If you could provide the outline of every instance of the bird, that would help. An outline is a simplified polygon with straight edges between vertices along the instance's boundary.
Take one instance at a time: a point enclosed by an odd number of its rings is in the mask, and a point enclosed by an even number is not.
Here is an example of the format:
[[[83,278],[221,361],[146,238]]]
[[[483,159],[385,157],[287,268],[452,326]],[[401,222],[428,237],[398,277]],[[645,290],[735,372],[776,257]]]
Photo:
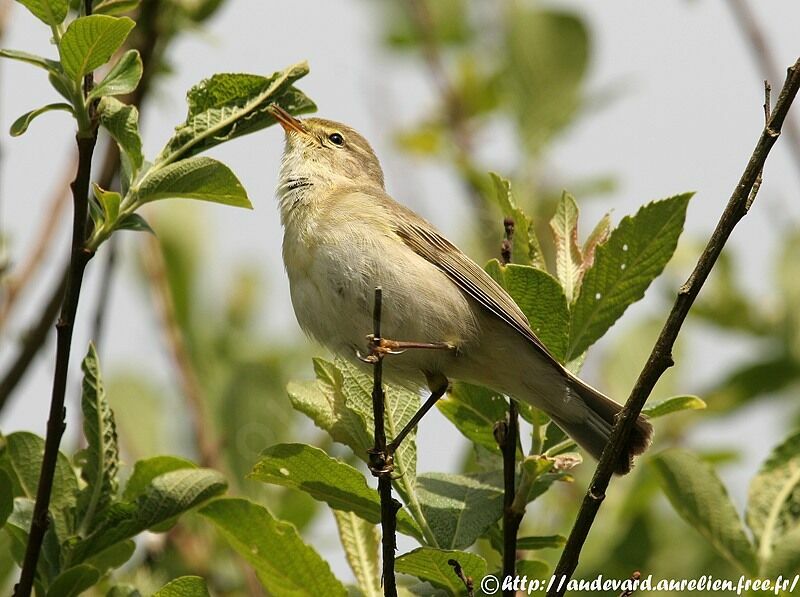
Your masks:
[[[433,395],[443,395],[453,380],[484,386],[545,411],[554,423],[595,459],[599,459],[622,407],[569,372],[537,338],[523,312],[504,289],[428,221],[386,193],[382,167],[368,140],[348,125],[320,118],[297,118],[274,103],[268,109],[286,133],[276,192],[283,232],[282,253],[296,319],[304,332],[339,356],[357,362],[372,326],[374,288],[382,288],[382,337],[446,346],[452,350],[410,350],[392,357],[384,372],[389,381],[420,389],[427,387]],[[630,472],[635,457],[648,449],[654,429],[645,416],[640,415],[618,460],[614,464],[614,472],[621,475]]]

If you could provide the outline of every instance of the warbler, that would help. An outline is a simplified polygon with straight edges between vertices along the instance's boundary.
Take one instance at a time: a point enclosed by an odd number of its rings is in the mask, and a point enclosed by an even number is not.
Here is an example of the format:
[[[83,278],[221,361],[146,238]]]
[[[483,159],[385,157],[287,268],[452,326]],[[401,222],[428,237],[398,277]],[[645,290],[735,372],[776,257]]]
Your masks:
[[[317,118],[298,119],[274,104],[270,110],[285,131],[285,145],[276,192],[284,234],[282,250],[295,316],[306,333],[338,354],[354,361],[367,345],[366,336],[372,329],[374,288],[382,287],[382,336],[390,339],[445,344],[454,350],[410,350],[390,358],[383,370],[390,380],[442,394],[452,379],[482,385],[543,410],[573,440],[596,459],[601,455],[621,406],[570,373],[550,353],[533,332],[525,315],[501,286],[426,220],[390,197],[385,191],[382,167],[367,140],[348,125]],[[630,471],[635,457],[650,445],[653,426],[640,415],[630,439],[614,470],[620,475]]]

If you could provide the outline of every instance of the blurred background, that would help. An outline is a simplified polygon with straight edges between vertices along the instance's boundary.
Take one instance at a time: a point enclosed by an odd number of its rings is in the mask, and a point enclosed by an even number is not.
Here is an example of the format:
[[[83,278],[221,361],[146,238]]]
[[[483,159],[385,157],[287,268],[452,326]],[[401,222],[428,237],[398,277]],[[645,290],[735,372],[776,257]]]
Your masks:
[[[388,192],[430,220],[481,264],[499,253],[503,220],[488,197],[489,169],[511,178],[518,202],[536,219],[542,239],[562,188],[577,196],[584,235],[608,211],[615,223],[647,201],[693,190],[684,237],[667,272],[590,352],[582,376],[593,385],[624,402],[669,309],[675,290],[684,281],[736,184],[763,125],[764,78],[778,94],[786,67],[800,55],[800,4],[791,1],[685,0],[645,4],[631,0],[610,3],[442,0],[246,2],[231,0],[145,0],[154,18],[141,35],[154,37],[155,68],[141,106],[145,155],[154,155],[185,115],[184,93],[190,86],[215,72],[269,73],[307,59],[312,73],[298,84],[318,104],[320,116],[349,123],[370,139],[384,166]],[[142,234],[122,233],[115,247],[104,246],[88,269],[75,333],[65,452],[76,448],[80,361],[90,337],[97,340],[127,462],[161,453],[181,454],[225,471],[235,492],[252,495],[297,525],[343,580],[350,579],[330,512],[298,494],[263,488],[244,479],[262,448],[279,441],[315,442],[339,454],[309,422],[292,411],[284,388],[289,380],[313,379],[310,356],[326,353],[305,340],[293,316],[280,254],[281,234],[274,193],[284,134],[274,127],[211,152],[231,166],[251,195],[254,213],[211,205],[158,205],[147,213],[160,242]],[[661,381],[653,398],[697,393],[709,407],[658,421],[656,447],[686,444],[714,460],[741,512],[750,480],[769,450],[800,424],[797,394],[800,377],[800,232],[800,118],[796,109],[767,165],[757,204],[735,233],[682,334],[674,368]],[[75,164],[72,121],[54,112],[43,117],[21,138],[0,135],[0,266],[4,282],[0,299],[0,430],[44,432],[55,350],[54,333],[36,343],[38,322],[64,268],[72,213],[66,192]],[[581,561],[580,578],[597,573],[625,578],[636,568],[679,577],[733,574],[661,499],[645,459],[634,475],[616,481]],[[167,535],[149,538],[126,572],[138,586],[154,586],[185,571],[212,575],[219,594],[245,592],[237,567],[203,524],[189,519]],[[469,465],[468,442],[435,410],[419,429],[419,471],[457,471]],[[53,94],[45,79],[22,64],[0,61],[0,130]],[[586,461],[572,486],[559,486],[528,510],[524,525],[537,534],[567,533],[593,465]],[[52,56],[47,35],[28,12],[9,0],[0,0],[0,46]]]

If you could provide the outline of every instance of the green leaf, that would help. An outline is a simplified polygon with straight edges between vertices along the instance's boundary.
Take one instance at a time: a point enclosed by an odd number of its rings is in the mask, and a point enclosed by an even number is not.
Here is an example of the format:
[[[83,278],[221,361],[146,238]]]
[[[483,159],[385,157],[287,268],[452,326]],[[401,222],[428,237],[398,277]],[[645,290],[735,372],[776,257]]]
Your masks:
[[[608,241],[611,231],[611,223],[610,214],[606,213],[598,223],[585,241],[582,251],[583,261],[581,267],[582,275],[593,266],[597,247]]]
[[[137,50],[132,49],[125,52],[123,55],[110,70],[101,82],[100,82],[93,88],[88,97],[89,100],[109,96],[125,95],[134,91],[138,85],[143,73],[143,66],[141,58]]]
[[[382,4],[382,8],[386,11],[385,28],[385,42],[397,50],[416,49],[430,41],[439,45],[462,44],[470,39],[472,33],[468,17],[469,11],[465,0],[423,0],[418,9],[425,12],[426,26],[422,31],[416,22],[413,10],[401,4],[389,3]]]
[[[121,195],[117,192],[102,190],[96,183],[92,183],[93,194],[101,206],[103,214],[103,221],[112,223],[115,222],[119,215],[119,210],[122,199]]]
[[[784,536],[800,527],[800,432],[792,435],[774,449],[750,484],[746,517],[747,523],[754,535],[758,548],[759,559],[762,563],[770,560],[773,552],[783,541]]]
[[[4,470],[0,469],[0,528],[1,530],[6,521],[13,511],[13,505],[14,495],[11,478]]]
[[[46,24],[52,26],[58,26],[64,21],[67,15],[69,7],[69,0],[17,0],[22,4],[35,16]]]
[[[687,207],[692,194],[688,193],[651,203],[639,209],[636,215],[623,218],[618,228],[612,232],[608,241],[598,248],[594,265],[585,275],[579,295],[573,306],[567,360],[572,360],[584,352],[608,330],[630,305],[641,299],[652,281],[661,273],[674,252],[683,227]]]
[[[120,148],[124,171],[129,181],[135,178],[143,163],[142,144],[138,126],[138,111],[135,106],[129,106],[112,97],[104,97],[99,104],[98,111],[100,123],[108,132]]]
[[[198,576],[182,576],[171,581],[154,593],[152,597],[209,597],[208,589],[205,580]]]
[[[102,0],[95,3],[92,10],[93,14],[103,14],[113,16],[117,16],[128,13],[137,8],[140,3],[140,0]]]
[[[110,588],[105,597],[142,597],[140,592],[133,586],[128,584],[116,584]]]
[[[116,227],[117,230],[127,230],[147,232],[156,236],[157,236],[155,232],[141,215],[134,213],[132,213],[119,220]]]
[[[564,129],[573,119],[581,103],[582,85],[589,61],[590,49],[589,33],[583,18],[575,14],[545,8],[538,5],[520,4],[512,7],[507,13],[504,57],[507,63],[498,81],[503,86],[507,103],[517,120],[520,134],[530,153],[537,154],[554,135]]]
[[[495,476],[477,475],[460,475],[437,473],[419,474],[417,486],[417,496],[421,503],[423,513],[435,536],[439,546],[446,549],[462,549],[468,547],[502,516],[503,491],[496,482]]]
[[[97,554],[116,543],[133,537],[142,531],[156,527],[224,492],[227,484],[222,476],[215,471],[207,469],[181,469],[159,475],[150,482],[143,493],[134,501],[124,501],[115,503],[108,509],[105,517],[97,529],[85,539],[77,544],[72,553],[72,561],[82,561],[92,555]]]
[[[496,422],[505,419],[508,409],[508,403],[502,395],[487,388],[461,382],[452,384],[449,392],[441,399],[436,404],[441,413],[453,423],[460,432],[471,441],[491,451],[499,454],[499,448],[494,437],[493,429]]]
[[[270,104],[277,103],[292,114],[299,114],[315,110],[316,106],[301,92],[291,85],[308,73],[308,65],[302,62],[267,77],[245,74],[217,74],[193,87],[187,94],[189,109],[186,121],[177,127],[172,137],[156,159],[156,163],[171,163],[197,154],[228,140],[257,131],[275,123],[275,118],[267,109]]]
[[[535,550],[551,548],[562,548],[566,543],[566,537],[559,535],[553,535],[549,536],[535,536],[521,537],[517,539],[517,550]]]
[[[490,172],[495,192],[495,199],[504,217],[514,220],[514,233],[512,239],[512,262],[517,264],[530,265],[542,270],[546,268],[541,247],[532,222],[524,212],[517,205],[512,193],[510,182],[495,173]]]
[[[131,540],[126,540],[121,542],[117,543],[88,559],[84,563],[96,569],[103,575],[114,569],[119,568],[131,558],[135,550],[136,546],[135,542]]]
[[[395,566],[397,572],[414,576],[446,591],[450,595],[467,595],[466,588],[463,582],[456,574],[450,562],[457,561],[466,576],[472,578],[476,586],[480,586],[480,582],[487,572],[487,564],[484,558],[476,554],[462,551],[437,549],[428,547],[421,547],[400,556],[396,559]]]
[[[0,49],[0,58],[6,58],[23,62],[46,70],[52,73],[61,73],[61,67],[60,63],[40,56],[21,51],[6,49]]]
[[[332,573],[329,566],[312,547],[303,542],[292,524],[275,519],[266,509],[247,500],[236,498],[217,499],[199,511],[201,515],[210,519],[230,545],[253,566],[263,586],[272,594],[284,596],[301,596],[316,597],[322,595],[334,597],[347,595],[345,587]]]
[[[570,316],[568,304],[562,288],[558,281],[545,271],[529,266],[511,264],[503,267],[497,260],[490,260],[484,268],[490,276],[508,292],[526,316],[531,328],[544,345],[559,362],[564,362],[568,345]]]
[[[697,396],[691,395],[684,395],[680,396],[674,396],[648,406],[641,412],[651,418],[655,418],[681,411],[688,410],[698,410],[706,408],[706,404],[702,399]]]
[[[678,514],[691,526],[704,536],[719,554],[726,558],[745,574],[752,576],[757,574],[756,555],[726,489],[711,466],[689,451],[678,449],[669,449],[652,458],[663,489]]]
[[[66,74],[75,81],[79,81],[82,77],[108,62],[111,57],[121,46],[136,23],[128,17],[114,17],[103,15],[91,15],[74,19],[69,25],[60,42],[59,49],[62,65]]]
[[[5,437],[6,447],[0,455],[0,466],[9,476],[15,489],[15,496],[22,496],[34,500],[37,492],[42,457],[44,453],[44,440],[37,435],[27,432],[15,432]],[[49,511],[54,518],[56,534],[63,540],[73,532],[73,510],[76,504],[76,498],[78,491],[78,482],[74,471],[68,459],[60,451],[57,460]]]
[[[14,501],[13,510],[4,527],[11,541],[11,555],[18,566],[22,567],[33,516],[34,500],[18,496]],[[56,577],[61,569],[61,560],[60,541],[53,526],[49,524],[43,540],[40,556],[37,565],[37,576],[42,582],[47,583]]]
[[[307,493],[317,500],[326,502],[331,508],[354,513],[372,523],[381,522],[379,494],[367,486],[365,478],[358,470],[343,462],[330,457],[321,449],[302,444],[279,444],[263,450],[261,460],[257,463],[248,478],[301,490]],[[405,511],[400,510],[397,519],[399,531],[417,538],[422,537],[418,527]]]
[[[568,303],[572,303],[578,293],[583,273],[582,267],[583,259],[578,243],[578,224],[579,210],[574,198],[564,190],[557,206],[556,212],[550,223],[556,250],[556,271]]]
[[[768,560],[761,562],[761,567],[758,575],[764,578],[774,578],[780,575],[786,577],[792,575],[800,574],[800,527],[796,526],[780,538],[782,539],[776,544]]]
[[[28,112],[16,119],[12,124],[10,128],[10,136],[17,137],[25,133],[33,120],[40,115],[52,111],[65,111],[74,114],[71,104],[61,103],[52,103]]]
[[[123,499],[130,501],[134,500],[145,493],[153,480],[159,476],[169,472],[185,469],[197,469],[197,465],[189,460],[174,456],[162,455],[138,461],[135,463],[133,472],[127,482],[123,495]]]
[[[337,524],[340,539],[348,562],[357,582],[359,588],[365,597],[380,597],[384,594],[381,589],[381,566],[379,558],[380,534],[375,524],[366,521],[353,513],[334,509],[333,513]]]
[[[47,592],[47,597],[77,597],[89,589],[99,581],[101,575],[94,567],[83,564],[65,570],[57,577],[50,586]]]
[[[103,383],[96,349],[91,343],[82,364],[83,377],[81,406],[83,415],[83,429],[88,447],[80,453],[81,475],[87,485],[78,495],[78,507],[79,533],[84,536],[94,529],[108,506],[116,497],[120,485],[117,476],[119,468],[119,454],[114,416],[108,402]]]
[[[172,198],[189,198],[251,209],[251,204],[244,189],[235,174],[224,164],[208,157],[191,157],[163,167],[151,169],[142,181],[137,191],[139,204],[142,204],[157,200]]]

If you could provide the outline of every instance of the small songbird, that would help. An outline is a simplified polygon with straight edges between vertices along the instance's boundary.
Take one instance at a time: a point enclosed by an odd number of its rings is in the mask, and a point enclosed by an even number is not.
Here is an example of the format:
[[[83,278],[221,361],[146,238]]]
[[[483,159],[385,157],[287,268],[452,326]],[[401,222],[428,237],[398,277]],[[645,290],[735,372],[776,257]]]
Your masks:
[[[539,408],[593,457],[599,459],[621,406],[569,373],[545,348],[512,298],[480,267],[424,219],[391,198],[385,191],[381,165],[366,139],[347,125],[316,118],[298,119],[274,104],[270,110],[287,133],[276,194],[284,230],[283,257],[290,284],[291,301],[299,324],[306,333],[341,356],[352,360],[367,347],[366,335],[371,331],[374,288],[383,287],[382,334],[385,338],[447,344],[455,350],[410,350],[389,359],[383,369],[388,377],[407,386],[428,386],[432,393],[444,393],[450,380],[460,380],[485,386]],[[651,441],[652,427],[645,417],[640,417],[614,471],[619,474],[630,472],[634,456],[643,452]]]

